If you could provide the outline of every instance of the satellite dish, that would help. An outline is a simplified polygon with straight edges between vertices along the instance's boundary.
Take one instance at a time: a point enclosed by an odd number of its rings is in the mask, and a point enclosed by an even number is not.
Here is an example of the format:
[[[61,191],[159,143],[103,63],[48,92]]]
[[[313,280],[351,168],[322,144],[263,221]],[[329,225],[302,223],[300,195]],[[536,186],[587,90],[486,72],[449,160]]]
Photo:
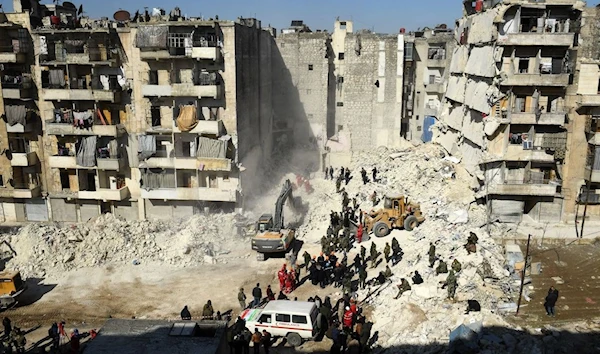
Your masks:
[[[65,1],[65,2],[62,3],[62,5],[65,9],[76,10],[77,10],[77,8],[73,3]]]
[[[117,21],[122,22],[129,21],[131,17],[130,13],[128,11],[124,10],[119,10],[114,13],[113,18]]]

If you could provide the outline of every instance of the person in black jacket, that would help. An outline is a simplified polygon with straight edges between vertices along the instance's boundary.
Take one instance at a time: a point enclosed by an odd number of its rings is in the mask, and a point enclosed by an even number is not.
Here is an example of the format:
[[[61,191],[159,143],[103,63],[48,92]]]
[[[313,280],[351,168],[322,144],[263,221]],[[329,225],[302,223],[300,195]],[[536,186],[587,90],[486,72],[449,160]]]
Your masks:
[[[546,310],[548,316],[550,316],[554,317],[555,315],[555,309],[556,301],[558,300],[559,292],[559,291],[552,286],[548,289],[548,293],[545,299],[545,303],[544,306]]]
[[[191,320],[191,314],[189,310],[187,304],[182,310],[180,314],[182,320]]]
[[[253,306],[254,307],[259,305],[261,301],[262,297],[262,291],[258,282],[256,286],[253,290],[252,293],[254,299]]]

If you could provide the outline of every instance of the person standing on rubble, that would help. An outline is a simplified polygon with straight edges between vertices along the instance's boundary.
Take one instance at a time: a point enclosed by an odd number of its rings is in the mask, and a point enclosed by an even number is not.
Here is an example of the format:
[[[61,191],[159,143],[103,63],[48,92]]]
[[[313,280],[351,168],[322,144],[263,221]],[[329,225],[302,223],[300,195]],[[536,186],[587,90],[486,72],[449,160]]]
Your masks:
[[[387,264],[388,262],[389,264],[391,248],[388,242],[386,242],[384,249],[384,256]]]
[[[339,176],[336,180],[336,193],[340,193],[341,185],[341,181],[342,181],[340,177]]]
[[[361,170],[361,175],[363,183],[363,185],[366,185],[369,181],[367,176],[367,172],[364,168],[364,166]]]
[[[446,262],[444,262],[441,258],[438,265],[438,266],[435,271],[436,273],[436,275],[449,273],[448,272],[448,268]]]
[[[304,266],[305,270],[309,270],[308,269],[310,265],[311,257],[310,255],[306,250],[303,255],[304,262]]]
[[[545,299],[544,307],[545,307],[548,316],[550,316],[554,317],[555,315],[555,306],[558,299],[559,293],[559,291],[552,286],[548,289],[548,293]]]
[[[3,319],[3,324],[4,330],[3,337],[8,337],[10,334],[12,330],[12,323],[10,319],[11,318],[5,317]]]
[[[357,242],[360,243],[362,242],[363,232],[363,226],[361,222],[358,226],[356,236]]]
[[[329,176],[332,181],[334,178],[334,168],[331,166],[330,165],[329,172]]]
[[[457,280],[453,270],[450,270],[450,271],[446,280],[447,289],[448,293],[448,298],[450,299],[454,299],[455,294],[457,286]]]
[[[342,166],[340,170],[340,174],[339,176],[340,180],[343,179],[344,179],[345,175],[345,167]]]
[[[262,297],[262,291],[258,282],[252,292],[252,294],[254,299],[253,303],[253,307],[255,307],[259,305],[261,301]]]
[[[287,265],[284,263],[282,267],[278,272],[277,274],[279,282],[280,288],[280,290],[283,290],[285,283],[285,278],[287,274]]]
[[[392,252],[391,258],[392,260],[392,265],[396,265],[401,260],[402,254],[402,250],[395,236],[392,240],[391,248]]]
[[[429,259],[429,267],[432,268],[435,262],[435,256],[436,248],[434,244],[430,242],[430,245],[428,253]]]
[[[361,262],[364,266],[366,263],[366,249],[365,247],[361,245],[360,250]]]
[[[366,265],[362,265],[359,269],[358,271],[359,277],[359,285],[361,289],[365,289],[366,287],[366,282],[367,276]]]
[[[453,269],[455,273],[459,273],[461,271],[462,267],[461,263],[456,259],[455,258],[451,265],[452,271]]]
[[[468,253],[468,254],[475,253],[476,253],[477,247],[476,245],[478,241],[478,238],[476,234],[472,232],[470,232],[470,236],[468,237],[467,242],[464,246]]]
[[[371,268],[375,268],[377,264],[377,259],[379,254],[376,247],[376,244],[373,242],[371,245],[370,252],[371,264]]]
[[[349,168],[346,168],[344,177],[345,183],[345,185],[349,185],[348,184],[351,179],[351,173]]]
[[[370,198],[372,202],[372,206],[374,207],[376,206],[378,202],[377,193],[378,192],[374,191]]]
[[[372,176],[373,182],[377,182],[377,174],[378,172],[376,167],[373,167],[372,170]]]
[[[240,288],[238,295],[238,300],[242,311],[245,310],[246,306],[246,300],[247,298],[244,292],[244,288]]]

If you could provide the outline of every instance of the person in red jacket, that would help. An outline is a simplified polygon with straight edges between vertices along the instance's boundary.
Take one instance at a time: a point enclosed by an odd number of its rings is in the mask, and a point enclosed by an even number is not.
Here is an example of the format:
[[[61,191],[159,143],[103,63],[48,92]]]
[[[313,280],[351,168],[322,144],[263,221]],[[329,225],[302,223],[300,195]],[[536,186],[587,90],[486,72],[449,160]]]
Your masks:
[[[361,224],[359,224],[356,235],[358,243],[360,243],[362,242],[363,230],[363,225]]]
[[[295,276],[294,272],[290,270],[287,274],[285,281],[284,293],[288,294],[292,292],[294,290]]]
[[[350,329],[348,330],[352,330],[353,326],[354,314],[350,309],[350,307],[346,306],[345,311],[343,317],[343,323],[344,327]]]
[[[280,290],[283,290],[285,285],[285,280],[287,276],[287,273],[286,264],[283,264],[282,268],[278,271],[278,277],[280,286]]]

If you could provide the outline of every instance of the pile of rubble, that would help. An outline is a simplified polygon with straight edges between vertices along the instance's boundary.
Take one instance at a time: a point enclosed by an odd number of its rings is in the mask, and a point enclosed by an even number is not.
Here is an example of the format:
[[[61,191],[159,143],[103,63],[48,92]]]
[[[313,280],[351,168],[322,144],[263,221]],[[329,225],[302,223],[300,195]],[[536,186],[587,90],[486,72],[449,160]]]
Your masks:
[[[381,147],[374,152],[354,155],[350,167],[353,177],[348,185],[341,183],[351,198],[357,198],[363,210],[377,209],[383,206],[381,199],[379,205],[373,206],[370,197],[375,190],[380,199],[385,195],[403,194],[419,204],[427,220],[412,232],[395,230],[387,237],[368,241],[363,244],[368,249],[374,241],[379,251],[394,237],[399,241],[404,253],[402,261],[391,267],[393,274],[392,281],[373,294],[363,290],[358,293],[359,299],[366,299],[365,305],[373,307],[374,331],[378,332],[378,343],[383,349],[409,345],[419,345],[437,342],[447,345],[451,331],[463,324],[469,324],[509,326],[499,312],[499,305],[512,301],[511,297],[516,285],[505,266],[504,251],[486,231],[487,217],[485,206],[476,202],[475,193],[479,186],[476,180],[454,158],[450,157],[437,145],[428,144],[399,150],[394,150]],[[341,211],[341,195],[335,192],[335,182],[316,177],[311,182],[316,192],[305,197],[310,206],[306,221],[299,231],[299,237],[309,243],[318,243],[328,227],[330,211]],[[430,242],[436,244],[436,255],[450,266],[455,258],[462,264],[462,270],[457,274],[458,286],[455,301],[447,300],[447,291],[441,286],[448,274],[435,275],[436,264],[430,269],[427,254]],[[395,300],[401,278],[406,278],[412,284],[411,276],[414,271],[419,271],[425,283],[412,286],[412,290]],[[471,231],[478,236],[478,253],[468,255],[464,246]],[[372,166],[379,171],[376,182],[363,183],[360,172],[364,166],[370,179]],[[481,311],[466,315],[467,300],[477,300],[481,306]],[[489,230],[493,236],[507,231],[502,226],[492,225]],[[384,261],[377,269],[368,269],[369,279],[374,277],[386,266]],[[355,249],[348,258],[354,257]]]
[[[25,277],[42,277],[53,278],[73,269],[109,265],[137,264],[155,262],[184,267],[188,265],[195,265],[213,261],[213,256],[228,252],[226,248],[227,242],[234,239],[233,214],[196,215],[184,221],[165,222],[161,221],[127,221],[107,213],[86,223],[61,227],[57,225],[39,224],[31,224],[19,229],[15,234],[5,234],[0,236],[0,241],[7,241],[14,251],[13,258],[7,263],[7,267],[20,270]]]

